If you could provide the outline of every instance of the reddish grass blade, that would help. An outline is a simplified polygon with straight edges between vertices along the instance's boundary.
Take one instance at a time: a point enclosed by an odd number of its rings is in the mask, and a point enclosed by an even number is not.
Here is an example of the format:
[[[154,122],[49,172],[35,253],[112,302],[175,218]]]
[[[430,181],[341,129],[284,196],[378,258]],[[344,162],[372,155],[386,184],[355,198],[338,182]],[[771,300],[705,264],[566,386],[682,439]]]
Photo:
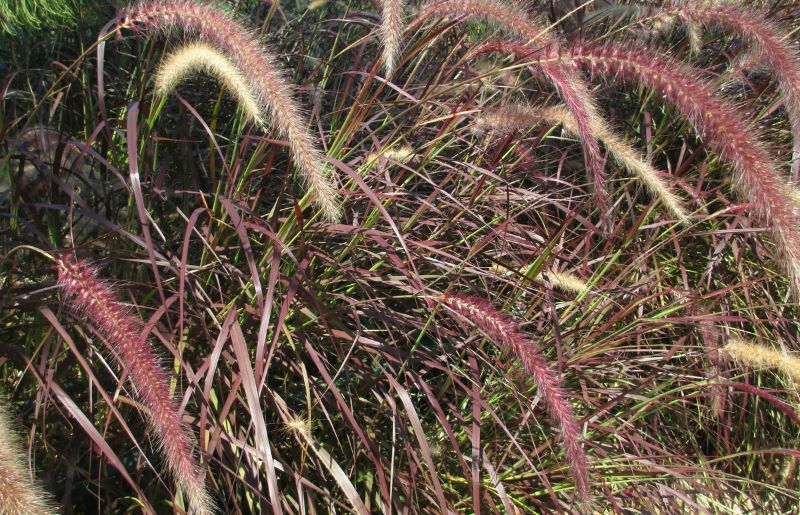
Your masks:
[[[245,339],[240,326],[235,320],[236,311],[232,310],[228,316],[234,318],[231,324],[230,335],[231,342],[239,368],[247,404],[255,430],[255,439],[256,447],[265,463],[269,485],[269,492],[272,508],[277,515],[283,513],[279,496],[279,492],[275,470],[275,463],[273,458],[262,410],[260,406],[258,388],[250,361]]]

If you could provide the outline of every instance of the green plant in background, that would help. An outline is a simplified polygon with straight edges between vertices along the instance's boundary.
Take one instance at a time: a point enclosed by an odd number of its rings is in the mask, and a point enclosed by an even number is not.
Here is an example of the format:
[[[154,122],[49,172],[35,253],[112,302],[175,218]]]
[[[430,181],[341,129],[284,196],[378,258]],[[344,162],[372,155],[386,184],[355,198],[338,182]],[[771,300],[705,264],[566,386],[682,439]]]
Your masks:
[[[0,31],[9,34],[14,34],[27,30],[40,30],[45,29],[50,30],[73,26],[76,20],[76,10],[87,6],[90,2],[83,0],[4,0],[0,5]]]

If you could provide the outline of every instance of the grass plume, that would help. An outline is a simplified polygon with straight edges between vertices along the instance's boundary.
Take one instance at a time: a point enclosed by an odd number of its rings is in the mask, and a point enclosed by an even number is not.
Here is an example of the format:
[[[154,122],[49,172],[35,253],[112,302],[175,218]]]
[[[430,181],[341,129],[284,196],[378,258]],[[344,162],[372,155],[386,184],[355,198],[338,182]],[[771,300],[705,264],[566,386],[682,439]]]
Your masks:
[[[745,40],[752,48],[757,56],[773,70],[778,81],[779,88],[783,95],[793,138],[793,171],[795,175],[800,171],[800,57],[790,33],[768,17],[767,13],[758,8],[748,7],[702,0],[691,0],[686,2],[676,2],[665,10],[665,14],[672,14],[683,20],[691,27],[701,25],[722,28]]]
[[[532,279],[541,284],[546,284],[545,275],[554,288],[558,289],[565,293],[576,296],[590,291],[589,285],[586,281],[576,274],[568,272],[561,272],[553,270],[542,270]],[[531,264],[516,270],[495,263],[489,268],[493,272],[505,276],[512,276],[516,274],[524,276],[528,276]]]
[[[22,447],[10,419],[9,411],[4,402],[0,404],[0,512],[7,515],[43,515],[59,513],[49,502],[49,496],[42,491],[38,484],[32,481],[30,474],[24,465],[25,461],[22,451]]]
[[[382,149],[380,153],[372,153],[367,155],[363,167],[369,167],[373,165],[382,158],[395,161],[402,164],[406,164],[415,158],[416,154],[414,150],[409,145],[402,145],[401,147],[395,148]]]
[[[422,6],[417,18],[441,17],[451,19],[480,19],[490,23],[509,34],[523,38],[527,43],[538,42],[544,44],[553,44],[553,36],[547,29],[531,18],[526,11],[516,6],[497,0],[433,0]]]
[[[224,84],[227,90],[234,95],[245,114],[248,118],[263,126],[265,122],[258,100],[251,90],[249,85],[235,65],[221,52],[215,48],[203,42],[198,42],[183,46],[169,54],[164,60],[158,70],[155,80],[155,90],[157,94],[165,96],[172,92],[178,84],[191,74],[198,72],[209,74]]]
[[[388,76],[394,75],[403,43],[402,39],[404,28],[404,23],[403,19],[405,7],[405,0],[381,0],[382,10],[382,17],[380,31],[383,47],[383,60],[386,72]]]
[[[496,40],[485,42],[472,50],[473,55],[498,52],[516,55],[530,62],[569,62],[587,67],[593,72],[623,80],[633,81],[660,92],[696,129],[714,150],[733,167],[735,184],[739,192],[755,206],[756,213],[767,225],[778,248],[779,260],[787,273],[794,296],[800,299],[800,238],[798,214],[789,186],[778,171],[778,167],[749,126],[743,120],[738,110],[728,102],[718,97],[715,89],[711,84],[699,77],[696,71],[667,57],[656,54],[643,47],[610,43],[597,46],[576,46],[564,52],[557,49],[534,50],[527,46],[511,41]]]
[[[688,222],[688,216],[680,198],[672,190],[667,182],[662,178],[662,174],[641,158],[634,148],[615,134],[600,118],[592,119],[592,131],[599,141],[603,143],[610,154],[624,167],[630,171],[644,183],[652,196],[660,200],[671,213],[682,222]],[[564,129],[575,137],[580,138],[581,134],[574,118],[568,110],[562,106],[555,106],[538,109],[522,105],[511,105],[484,111],[474,124],[477,131],[488,129],[503,132],[523,130],[541,123],[546,123],[562,125]]]
[[[198,36],[228,56],[248,81],[259,102],[269,114],[272,124],[287,140],[296,165],[313,195],[316,203],[326,218],[331,221],[338,220],[341,216],[335,179],[324,162],[324,157],[307,127],[291,88],[271,52],[227,10],[216,4],[204,1],[184,0],[154,0],[134,4],[123,11],[120,26],[142,28],[153,31],[171,31],[179,29],[186,33]]]
[[[471,296],[444,294],[433,299],[460,315],[483,331],[494,343],[518,357],[521,361],[526,371],[534,380],[551,419],[559,428],[567,462],[574,477],[578,501],[583,511],[588,511],[591,505],[591,489],[588,462],[581,444],[581,429],[569,403],[567,394],[562,388],[556,375],[547,365],[536,345],[522,333],[517,324],[510,317],[495,310],[493,306],[485,300]]]
[[[545,274],[547,280],[556,288],[566,293],[571,294],[576,296],[589,291],[589,284],[577,275],[567,272],[547,271],[537,275],[535,280],[541,283],[545,283]]]
[[[796,382],[800,382],[800,358],[787,354],[784,352],[761,345],[739,338],[731,338],[730,342],[723,347],[723,351],[739,363],[745,365],[758,369],[775,369],[781,372]]]
[[[540,67],[545,76],[549,79],[573,116],[580,135],[587,167],[591,174],[599,209],[602,217],[606,214],[608,194],[605,183],[604,163],[596,136],[591,128],[602,120],[593,97],[586,83],[577,71],[559,63],[542,63]],[[522,10],[497,0],[445,0],[432,2],[423,7],[417,18],[438,17],[467,20],[475,18],[493,23],[513,36],[529,43],[535,42],[539,45],[550,48],[558,48],[562,45],[557,39]]]
[[[192,511],[197,514],[213,512],[213,504],[206,489],[203,472],[193,454],[194,436],[182,419],[178,404],[170,393],[168,372],[159,364],[159,356],[151,342],[141,335],[141,323],[131,315],[117,300],[110,286],[99,279],[96,270],[85,261],[68,258],[56,260],[59,277],[58,282],[67,302],[73,307],[84,314],[104,337],[115,356],[128,372],[137,394],[149,411],[148,420],[157,437],[160,448],[171,474],[187,496]]]

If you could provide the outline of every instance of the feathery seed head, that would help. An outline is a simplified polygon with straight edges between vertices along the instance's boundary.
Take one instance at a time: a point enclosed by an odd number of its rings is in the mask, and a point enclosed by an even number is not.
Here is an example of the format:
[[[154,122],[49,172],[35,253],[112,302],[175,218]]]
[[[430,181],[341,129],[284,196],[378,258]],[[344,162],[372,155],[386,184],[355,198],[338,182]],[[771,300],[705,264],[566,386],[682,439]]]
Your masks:
[[[404,28],[404,22],[403,18],[405,7],[405,0],[381,0],[382,10],[382,19],[380,28],[380,32],[383,45],[383,60],[387,75],[390,76],[394,74],[401,49],[403,44],[402,39]]]
[[[547,271],[544,273],[540,273],[536,279],[540,282],[544,282],[544,278],[545,274],[554,287],[563,291],[577,296],[585,292],[589,291],[589,287],[588,283],[578,276],[574,274],[566,272]]]
[[[309,438],[311,433],[311,429],[309,424],[307,420],[297,417],[292,417],[287,420],[285,424],[288,431],[301,435],[305,439]]]
[[[151,0],[134,4],[123,12],[123,27],[141,27],[153,31],[170,31],[178,29],[188,34],[197,35],[226,55],[248,83],[263,112],[268,113],[272,125],[288,142],[296,167],[303,177],[307,187],[311,188],[314,201],[328,220],[337,221],[341,215],[336,186],[337,181],[307,127],[291,88],[285,79],[282,69],[278,66],[271,52],[228,11],[214,3],[191,0]]]
[[[195,72],[202,72],[211,75],[224,84],[227,90],[235,96],[246,116],[262,126],[266,124],[258,100],[252,91],[249,85],[236,66],[228,59],[226,55],[215,48],[205,43],[198,42],[183,46],[170,54],[165,58],[158,70],[155,81],[155,90],[158,95],[166,96],[181,82],[188,76]]]
[[[50,503],[50,497],[44,493],[38,484],[31,481],[22,452],[22,447],[15,429],[12,425],[8,408],[0,402],[0,512],[7,515],[45,515],[58,513],[59,510],[55,509]]]
[[[496,344],[515,355],[521,360],[526,371],[534,379],[552,422],[559,427],[566,458],[575,481],[577,498],[581,511],[589,511],[592,503],[591,486],[587,459],[581,444],[582,432],[569,403],[566,392],[561,387],[556,374],[547,365],[536,345],[525,336],[511,317],[504,313],[498,312],[489,302],[477,297],[445,293],[435,296],[431,299],[445,306],[479,328]]]
[[[551,41],[551,36],[546,28],[533,19],[528,13],[515,5],[506,3],[499,0],[434,0],[424,4],[419,13],[418,18],[425,18],[437,16],[449,19],[480,19],[494,24],[499,28],[512,36],[528,42],[536,41],[548,45]]]
[[[534,279],[540,283],[545,283],[544,275],[546,274],[547,278],[554,287],[568,294],[577,295],[589,291],[589,284],[577,275],[569,272],[545,271],[540,271]],[[493,272],[505,276],[513,275],[513,270],[505,266],[497,264],[492,264],[490,268]],[[517,272],[525,275],[527,266]]]
[[[792,381],[800,382],[800,358],[790,355],[778,350],[761,345],[739,338],[731,338],[730,342],[722,350],[739,363],[759,369],[774,369],[778,370],[789,377]]]
[[[367,155],[364,162],[364,167],[368,167],[371,166],[382,157],[384,158],[393,160],[404,164],[410,162],[416,155],[413,149],[409,145],[404,145],[398,148],[391,148],[383,150],[379,153],[372,153]]]
[[[97,270],[86,262],[69,256],[55,260],[59,275],[58,282],[67,302],[90,320],[105,339],[113,354],[128,371],[138,397],[149,410],[148,419],[156,435],[159,446],[173,477],[187,495],[192,511],[197,514],[213,513],[213,504],[206,489],[202,470],[196,461],[193,453],[194,437],[182,418],[178,405],[169,390],[169,374],[160,364],[159,355],[150,342],[140,332],[141,322],[133,317],[117,300],[111,287],[99,279]]]

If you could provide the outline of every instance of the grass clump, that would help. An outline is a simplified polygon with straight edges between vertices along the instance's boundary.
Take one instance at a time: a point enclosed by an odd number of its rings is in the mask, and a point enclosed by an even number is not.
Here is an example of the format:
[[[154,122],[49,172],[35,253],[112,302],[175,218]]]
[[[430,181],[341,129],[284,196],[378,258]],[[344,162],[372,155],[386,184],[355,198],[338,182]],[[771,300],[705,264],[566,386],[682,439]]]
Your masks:
[[[798,194],[789,177],[794,143],[786,73],[761,74],[769,47],[787,63],[795,58],[797,5],[771,1],[764,12],[703,3],[510,3],[493,0],[370,3],[153,0],[119,6],[118,15],[78,16],[74,30],[40,31],[22,26],[0,59],[0,333],[0,386],[14,402],[16,429],[30,440],[26,458],[64,513],[574,513],[794,513],[799,502],[796,446],[800,433],[792,366],[800,345]],[[692,28],[655,39],[651,27],[680,20]],[[31,482],[32,474],[17,462],[12,488]],[[736,333],[781,347],[738,342]],[[749,375],[748,367],[780,372]]]

